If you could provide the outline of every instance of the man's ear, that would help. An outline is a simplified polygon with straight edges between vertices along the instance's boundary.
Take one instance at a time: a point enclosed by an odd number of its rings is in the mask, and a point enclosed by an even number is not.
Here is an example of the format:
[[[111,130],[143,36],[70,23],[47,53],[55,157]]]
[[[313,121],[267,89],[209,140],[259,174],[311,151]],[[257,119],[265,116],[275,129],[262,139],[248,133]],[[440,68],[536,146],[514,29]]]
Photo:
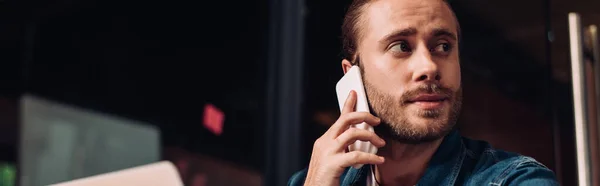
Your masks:
[[[348,73],[346,72],[349,71],[352,66],[353,66],[351,62],[346,59],[343,59],[342,62],[342,66],[344,74]]]

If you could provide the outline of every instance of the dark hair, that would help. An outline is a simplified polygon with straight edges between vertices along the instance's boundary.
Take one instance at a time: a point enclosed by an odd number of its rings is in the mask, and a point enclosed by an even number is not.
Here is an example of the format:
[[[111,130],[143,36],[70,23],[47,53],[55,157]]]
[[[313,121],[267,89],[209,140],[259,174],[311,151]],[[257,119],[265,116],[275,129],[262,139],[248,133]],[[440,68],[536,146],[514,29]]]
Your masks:
[[[342,36],[343,58],[348,60],[354,64],[357,46],[358,34],[359,31],[357,25],[360,18],[360,15],[362,11],[362,7],[371,0],[353,0],[346,13],[343,20],[342,29]]]
[[[342,52],[343,58],[349,60],[352,64],[356,64],[359,60],[359,58],[356,53],[358,43],[359,34],[359,28],[356,26],[360,20],[360,16],[363,8],[367,3],[371,2],[371,0],[353,0],[348,9],[344,17],[342,28],[342,43],[343,47]],[[446,4],[451,10],[457,24],[457,36],[460,41],[460,27],[457,19],[453,12],[451,7],[448,3],[448,0],[443,0]]]

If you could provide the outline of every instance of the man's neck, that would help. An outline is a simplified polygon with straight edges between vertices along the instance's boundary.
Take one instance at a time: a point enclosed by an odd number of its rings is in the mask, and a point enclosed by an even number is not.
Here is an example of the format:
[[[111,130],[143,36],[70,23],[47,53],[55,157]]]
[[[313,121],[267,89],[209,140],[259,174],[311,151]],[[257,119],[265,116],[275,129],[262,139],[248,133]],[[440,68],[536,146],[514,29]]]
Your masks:
[[[378,165],[375,172],[375,176],[379,183],[383,185],[415,185],[423,175],[433,155],[443,140],[443,138],[432,142],[421,144],[405,144],[392,140],[386,140],[387,144],[386,146],[378,150],[378,155],[385,157],[385,163]]]

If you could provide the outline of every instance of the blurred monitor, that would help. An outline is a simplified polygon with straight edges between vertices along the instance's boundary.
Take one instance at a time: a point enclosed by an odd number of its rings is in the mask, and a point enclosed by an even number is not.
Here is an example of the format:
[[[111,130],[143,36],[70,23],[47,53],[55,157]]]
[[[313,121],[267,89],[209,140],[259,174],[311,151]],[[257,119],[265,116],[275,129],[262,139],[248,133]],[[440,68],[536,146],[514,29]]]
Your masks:
[[[52,184],[124,169],[160,161],[160,137],[159,130],[145,123],[130,120],[71,106],[29,95],[24,95],[20,103],[21,109],[20,121],[21,125],[21,131],[19,151],[19,185],[26,186],[35,186]]]

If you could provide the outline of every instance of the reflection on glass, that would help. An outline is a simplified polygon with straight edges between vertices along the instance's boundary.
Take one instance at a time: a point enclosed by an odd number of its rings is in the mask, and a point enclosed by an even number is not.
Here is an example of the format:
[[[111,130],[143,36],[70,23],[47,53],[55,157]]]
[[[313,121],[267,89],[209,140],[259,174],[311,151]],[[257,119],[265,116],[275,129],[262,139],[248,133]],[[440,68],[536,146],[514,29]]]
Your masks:
[[[583,52],[583,56],[585,64],[587,93],[586,97],[588,104],[588,115],[589,121],[588,128],[590,155],[591,171],[590,175],[598,175],[600,172],[600,124],[598,118],[600,114],[598,107],[600,99],[600,66],[598,63],[598,58],[599,54],[598,47],[597,28],[595,25],[591,25],[584,28],[583,39],[584,45]],[[600,178],[597,176],[591,176],[592,185],[600,185]]]

